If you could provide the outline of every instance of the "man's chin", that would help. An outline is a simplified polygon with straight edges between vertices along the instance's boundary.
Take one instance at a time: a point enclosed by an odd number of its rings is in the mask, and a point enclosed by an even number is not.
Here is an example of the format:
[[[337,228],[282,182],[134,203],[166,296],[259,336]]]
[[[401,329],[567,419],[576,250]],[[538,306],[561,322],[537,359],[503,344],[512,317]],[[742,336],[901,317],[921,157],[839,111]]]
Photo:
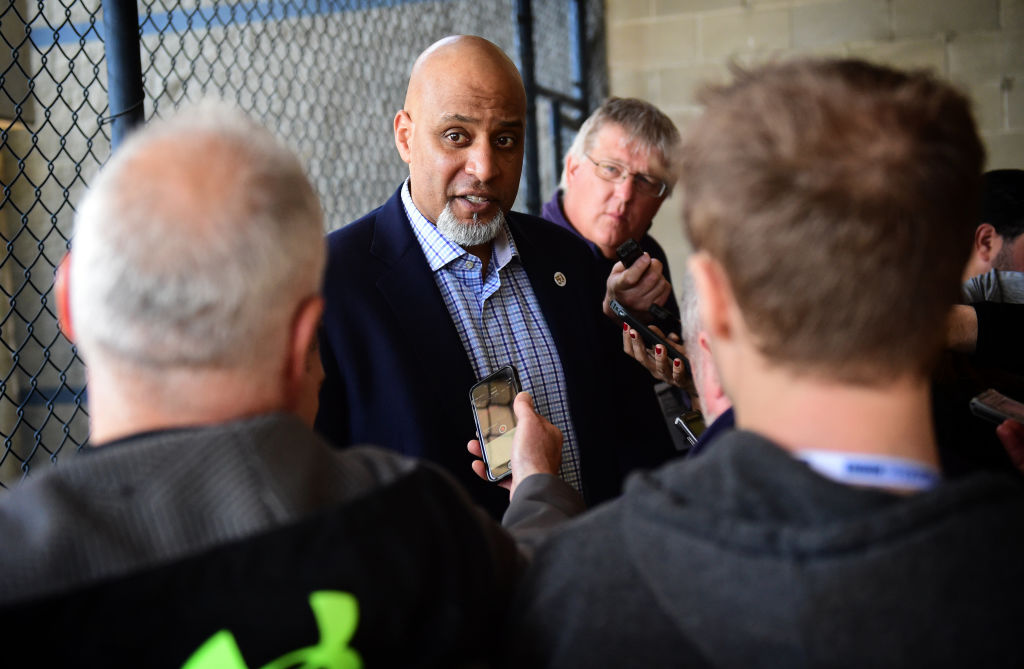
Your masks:
[[[438,218],[437,227],[447,238],[462,246],[466,247],[489,243],[497,234],[504,222],[504,217],[500,208],[495,207],[494,212],[489,215],[473,212],[468,216],[459,216],[450,200],[448,205]]]

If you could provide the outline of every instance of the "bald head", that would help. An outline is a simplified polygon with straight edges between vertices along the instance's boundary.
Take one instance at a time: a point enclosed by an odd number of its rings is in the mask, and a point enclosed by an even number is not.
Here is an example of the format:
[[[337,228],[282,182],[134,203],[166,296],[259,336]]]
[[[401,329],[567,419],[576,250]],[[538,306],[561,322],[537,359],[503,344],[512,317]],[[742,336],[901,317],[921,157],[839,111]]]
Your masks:
[[[421,54],[412,68],[404,108],[395,116],[395,141],[401,156],[409,165],[413,201],[422,214],[434,223],[447,206],[459,225],[472,226],[509,210],[516,197],[523,158],[523,137],[526,121],[526,97],[520,75],[511,59],[493,43],[477,36],[451,36],[438,41]]]
[[[519,71],[512,60],[496,45],[481,37],[469,35],[456,35],[442,38],[423,51],[413,65],[407,90],[404,106],[405,110],[414,110],[420,103],[422,97],[429,94],[439,83],[447,79],[466,85],[500,86],[521,96],[524,112],[526,101],[525,92]]]

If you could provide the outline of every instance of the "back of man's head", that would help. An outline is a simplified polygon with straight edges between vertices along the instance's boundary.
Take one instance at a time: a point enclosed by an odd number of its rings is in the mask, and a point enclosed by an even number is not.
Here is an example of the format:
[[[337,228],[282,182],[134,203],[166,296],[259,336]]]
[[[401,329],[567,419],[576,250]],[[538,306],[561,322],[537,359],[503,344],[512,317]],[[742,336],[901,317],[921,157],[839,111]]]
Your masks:
[[[1024,232],[1024,170],[1016,169],[1000,169],[986,172],[983,176],[980,223],[990,223],[997,233],[1008,243]]]
[[[77,213],[70,267],[71,312],[77,342],[90,367],[97,358],[158,376],[170,369],[264,370],[277,363],[299,303],[318,293],[324,261],[322,217],[318,199],[294,153],[280,145],[267,130],[224,103],[207,102],[154,122],[130,137],[97,177]]]
[[[638,150],[646,149],[659,158],[672,178],[674,184],[675,174],[674,162],[676,158],[680,139],[679,131],[669,117],[651,103],[635,98],[609,97],[582,124],[567,153],[581,160],[591,151],[598,133],[607,125],[616,125],[622,128]],[[568,185],[564,167],[559,187],[564,191]]]
[[[736,72],[736,82],[704,91],[705,113],[690,126],[682,157],[686,230],[695,249],[705,251],[722,266],[745,322],[763,356],[786,367],[846,382],[874,384],[909,374],[926,374],[943,343],[946,314],[955,301],[975,222],[979,179],[984,153],[965,97],[927,73],[905,73],[853,60],[803,60]]]

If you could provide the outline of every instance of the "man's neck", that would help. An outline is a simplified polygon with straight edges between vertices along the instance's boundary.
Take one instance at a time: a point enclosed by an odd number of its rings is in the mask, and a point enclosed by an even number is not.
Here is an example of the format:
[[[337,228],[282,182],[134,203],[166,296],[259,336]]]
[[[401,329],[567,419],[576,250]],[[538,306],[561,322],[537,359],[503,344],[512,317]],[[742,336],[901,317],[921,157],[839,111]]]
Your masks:
[[[938,468],[939,464],[931,412],[930,385],[924,379],[903,379],[881,386],[869,387],[793,375],[777,369],[764,374],[759,383],[747,384],[736,403],[737,427],[759,433],[792,452],[808,449],[901,457]]]
[[[618,259],[615,247],[602,246],[589,239],[581,232],[573,221],[573,219],[585,215],[584,212],[579,211],[574,208],[575,201],[571,196],[567,198],[564,191],[560,191],[557,201],[557,205],[559,209],[566,226],[574,232],[606,260],[614,261]]]
[[[227,379],[222,373],[197,370],[164,372],[162,381],[149,382],[133,375],[104,375],[91,368],[89,376],[90,443],[100,445],[137,434],[176,428],[219,424],[285,409],[283,403],[273,399],[266,390],[268,384],[254,383],[238,383],[237,378]],[[177,378],[185,373],[189,378]]]

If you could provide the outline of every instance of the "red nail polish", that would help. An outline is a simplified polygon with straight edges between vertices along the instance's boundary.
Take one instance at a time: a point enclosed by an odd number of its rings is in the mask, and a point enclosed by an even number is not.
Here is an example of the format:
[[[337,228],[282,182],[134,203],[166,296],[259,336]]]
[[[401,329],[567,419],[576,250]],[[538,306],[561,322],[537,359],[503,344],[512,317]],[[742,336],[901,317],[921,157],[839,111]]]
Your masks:
[[[655,354],[657,355],[661,355],[662,353],[662,346],[660,345],[656,345],[655,348]]]
[[[630,336],[634,341],[637,337],[637,336],[635,332],[630,332]]]
[[[623,325],[623,331],[625,332],[629,330],[629,324],[624,322]]]
[[[678,359],[674,359],[673,363],[674,367],[679,368],[681,365],[681,360],[677,358]]]

